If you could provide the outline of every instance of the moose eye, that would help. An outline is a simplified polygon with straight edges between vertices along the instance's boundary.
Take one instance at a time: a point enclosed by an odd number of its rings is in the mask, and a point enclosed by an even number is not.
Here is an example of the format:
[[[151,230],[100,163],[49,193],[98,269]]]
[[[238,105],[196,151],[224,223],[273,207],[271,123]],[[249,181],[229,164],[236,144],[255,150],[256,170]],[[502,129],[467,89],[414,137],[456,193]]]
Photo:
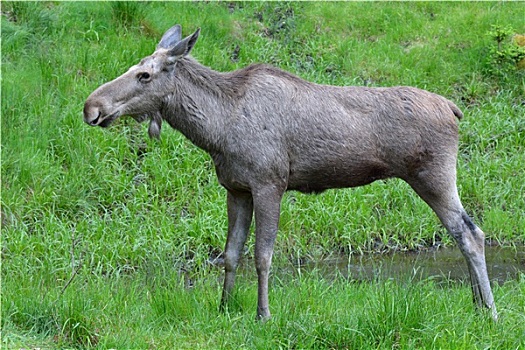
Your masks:
[[[137,75],[137,80],[138,78],[139,82],[143,82],[144,83],[150,81],[151,77],[151,75],[147,72],[142,72]]]

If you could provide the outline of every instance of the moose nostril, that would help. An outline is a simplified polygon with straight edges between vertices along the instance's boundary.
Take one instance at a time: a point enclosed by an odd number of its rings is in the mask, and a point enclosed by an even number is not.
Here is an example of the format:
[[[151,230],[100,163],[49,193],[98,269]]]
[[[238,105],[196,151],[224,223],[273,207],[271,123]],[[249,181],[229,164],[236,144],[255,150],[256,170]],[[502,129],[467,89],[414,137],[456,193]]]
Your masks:
[[[99,105],[96,100],[91,99],[93,98],[88,98],[85,104],[84,105],[84,120],[87,124],[92,125],[96,125],[100,118],[102,108],[99,107]]]
[[[97,117],[94,119],[90,121],[89,122],[90,125],[94,126],[98,124],[101,114],[101,113],[102,112],[98,111]]]
[[[97,125],[97,122],[98,123],[102,113],[100,108],[99,108],[90,101],[89,101],[85,104],[83,112],[84,116],[84,121],[90,125]]]

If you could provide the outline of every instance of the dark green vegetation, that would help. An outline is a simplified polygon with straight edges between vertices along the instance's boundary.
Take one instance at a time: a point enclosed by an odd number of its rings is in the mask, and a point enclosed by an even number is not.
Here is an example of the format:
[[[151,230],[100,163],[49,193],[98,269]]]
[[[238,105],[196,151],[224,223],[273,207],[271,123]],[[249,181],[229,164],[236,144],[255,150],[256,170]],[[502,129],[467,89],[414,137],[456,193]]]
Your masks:
[[[115,77],[153,51],[163,31],[180,22],[186,35],[201,26],[202,34],[193,54],[200,62],[222,72],[256,62],[268,62],[319,84],[382,86],[411,85],[437,92],[456,102],[466,114],[461,124],[458,182],[463,204],[491,241],[503,244],[525,243],[525,136],[524,71],[513,69],[511,53],[498,62],[497,52],[514,52],[507,40],[499,44],[494,38],[494,25],[524,34],[524,3],[165,3],[2,2],[2,343],[8,347],[191,348],[434,348],[525,348],[525,277],[495,287],[494,294],[502,319],[497,325],[474,312],[467,287],[453,283],[443,286],[431,282],[392,281],[358,284],[341,277],[329,282],[314,274],[306,276],[275,272],[270,297],[275,317],[263,326],[255,322],[255,271],[240,278],[235,304],[224,314],[217,312],[221,272],[206,262],[222,251],[226,232],[225,191],[217,183],[210,158],[174,131],[164,127],[160,141],[147,140],[147,127],[125,118],[108,130],[84,126],[81,114],[85,98],[100,84]],[[284,198],[280,232],[276,245],[276,267],[286,265],[289,258],[319,258],[331,253],[385,249],[416,249],[438,243],[453,244],[430,209],[402,181],[392,180],[361,188],[327,192],[316,197],[290,193]]]

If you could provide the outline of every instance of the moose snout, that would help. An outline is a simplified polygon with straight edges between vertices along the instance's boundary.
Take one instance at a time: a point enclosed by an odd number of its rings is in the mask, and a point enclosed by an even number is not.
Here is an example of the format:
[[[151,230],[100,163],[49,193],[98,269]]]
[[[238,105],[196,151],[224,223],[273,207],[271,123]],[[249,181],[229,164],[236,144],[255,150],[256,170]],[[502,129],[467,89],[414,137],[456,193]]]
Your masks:
[[[88,124],[92,126],[96,126],[100,122],[100,118],[102,114],[100,108],[95,105],[89,100],[85,102],[83,113],[84,117],[84,121]]]
[[[109,113],[107,112],[108,108],[107,108],[99,101],[88,99],[84,107],[84,121],[88,124],[92,126],[108,127],[120,114],[119,110]]]

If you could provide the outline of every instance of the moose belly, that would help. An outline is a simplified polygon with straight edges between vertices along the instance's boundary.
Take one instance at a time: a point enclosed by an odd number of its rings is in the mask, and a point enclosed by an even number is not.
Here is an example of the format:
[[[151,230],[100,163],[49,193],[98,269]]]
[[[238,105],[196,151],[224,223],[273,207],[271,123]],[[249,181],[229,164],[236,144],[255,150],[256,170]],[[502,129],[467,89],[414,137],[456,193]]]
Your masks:
[[[288,190],[295,190],[306,193],[319,193],[332,188],[342,188],[362,186],[377,180],[391,177],[393,173],[383,164],[377,164],[365,162],[358,164],[344,164],[340,165],[332,164],[323,164],[323,166],[315,167],[310,166],[305,168],[291,167],[290,170],[288,184]]]

